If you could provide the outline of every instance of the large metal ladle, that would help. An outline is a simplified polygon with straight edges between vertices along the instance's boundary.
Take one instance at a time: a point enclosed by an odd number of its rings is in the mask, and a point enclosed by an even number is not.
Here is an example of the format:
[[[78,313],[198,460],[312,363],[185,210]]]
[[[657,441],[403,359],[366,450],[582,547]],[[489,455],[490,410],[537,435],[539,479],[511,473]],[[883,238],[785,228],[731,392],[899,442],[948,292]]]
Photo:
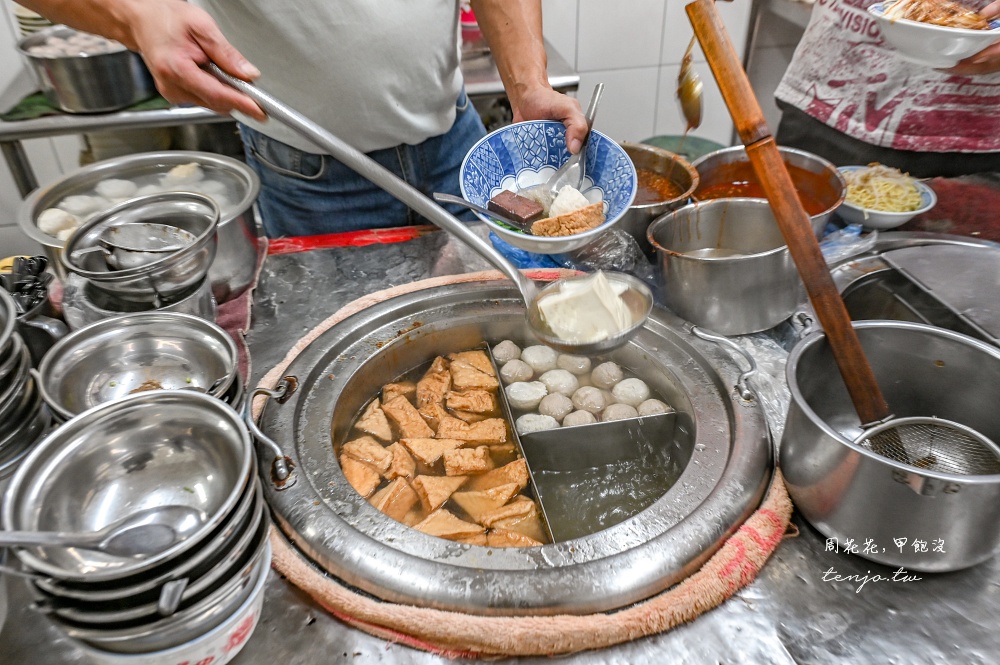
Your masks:
[[[584,343],[567,342],[551,334],[538,311],[537,301],[567,280],[559,280],[549,285],[542,291],[489,243],[456,218],[419,191],[364,154],[254,85],[226,74],[214,64],[210,63],[204,68],[219,79],[252,99],[269,117],[282,123],[384,190],[442,229],[456,237],[497,268],[515,283],[526,305],[528,323],[534,334],[543,342],[562,352],[580,355],[592,355],[609,351],[625,344],[644,324],[652,308],[652,294],[642,281],[621,273],[609,273],[608,278],[626,282],[629,288],[624,297],[632,312],[632,325],[616,335],[598,342]]]

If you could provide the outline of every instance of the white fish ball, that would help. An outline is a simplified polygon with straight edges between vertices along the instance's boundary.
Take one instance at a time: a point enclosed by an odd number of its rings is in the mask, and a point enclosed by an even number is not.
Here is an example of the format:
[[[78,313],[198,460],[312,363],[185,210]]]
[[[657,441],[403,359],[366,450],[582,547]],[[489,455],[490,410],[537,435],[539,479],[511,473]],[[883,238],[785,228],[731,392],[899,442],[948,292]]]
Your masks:
[[[565,416],[562,422],[563,427],[569,427],[590,424],[597,422],[597,419],[594,414],[588,411],[579,410],[571,413]]]
[[[620,367],[615,363],[610,361],[601,364],[596,367],[591,374],[591,380],[594,386],[599,388],[610,389],[625,377]]]
[[[543,398],[539,404],[539,414],[550,416],[559,421],[561,421],[575,409],[571,400],[567,395],[556,393],[554,394],[550,393]]]
[[[156,184],[149,184],[139,187],[136,191],[136,196],[145,196],[160,193],[164,191],[162,187]]]
[[[591,368],[591,362],[590,358],[583,356],[578,356],[566,354],[559,354],[557,361],[557,367],[566,370],[575,375],[584,375],[590,372]]]
[[[557,352],[552,348],[542,345],[533,345],[525,348],[521,354],[521,359],[525,362],[533,369],[536,374],[540,374],[556,368],[557,366]]]
[[[618,402],[611,391],[603,389],[599,389],[604,398],[605,402],[605,406],[607,406]]]
[[[511,340],[503,340],[493,348],[493,357],[497,364],[502,367],[511,360],[520,359],[521,355],[521,348]]]
[[[559,393],[568,396],[572,396],[580,386],[576,377],[567,370],[559,369],[555,369],[545,372],[537,379],[544,383],[549,393]]]
[[[504,364],[500,371],[501,380],[506,384],[512,384],[516,382],[522,382],[531,380],[534,375],[532,368],[526,363],[519,359],[513,359]]]
[[[199,183],[198,191],[213,197],[226,195],[228,189],[224,182],[212,179],[206,179]]]
[[[518,382],[510,384],[505,390],[510,406],[515,409],[522,410],[532,410],[538,407],[541,401],[547,394],[547,389],[545,385],[539,381],[533,381],[529,382]]]
[[[39,215],[36,221],[37,226],[40,231],[51,236],[55,236],[65,230],[73,231],[79,224],[78,218],[66,211],[56,208],[51,208],[42,211]]]
[[[612,393],[616,401],[625,404],[636,407],[650,397],[650,390],[647,384],[643,381],[637,378],[623,379],[612,388]]]
[[[519,417],[515,422],[515,428],[518,433],[522,435],[557,428],[560,426],[559,422],[551,416],[536,414],[526,414]]]
[[[78,217],[81,218],[105,209],[110,206],[110,202],[106,199],[102,197],[85,195],[72,195],[64,198],[57,205],[57,207]]]
[[[579,388],[572,396],[573,405],[579,410],[587,411],[596,414],[600,413],[606,406],[606,399],[599,389],[591,386]]]
[[[638,405],[637,411],[640,416],[646,416],[673,412],[673,410],[668,404],[656,399],[647,399]]]
[[[55,235],[57,239],[64,242],[68,240],[73,233],[75,232],[76,228],[68,228],[61,230],[57,233]]]
[[[619,403],[610,405],[602,412],[601,419],[603,422],[635,418],[639,415],[635,407],[627,404]]]
[[[98,195],[110,199],[125,199],[134,195],[138,188],[135,183],[129,180],[119,179],[108,179],[97,183],[95,190]]]
[[[171,187],[199,182],[204,179],[204,173],[200,166],[196,162],[192,162],[173,167],[168,173],[164,175],[161,182],[164,186]]]

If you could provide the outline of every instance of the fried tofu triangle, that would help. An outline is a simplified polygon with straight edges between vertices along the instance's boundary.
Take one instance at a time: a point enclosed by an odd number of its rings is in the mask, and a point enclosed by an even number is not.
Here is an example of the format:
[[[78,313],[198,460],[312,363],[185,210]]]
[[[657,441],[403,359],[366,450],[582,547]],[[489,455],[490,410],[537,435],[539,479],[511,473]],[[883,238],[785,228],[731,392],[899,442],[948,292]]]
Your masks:
[[[434,432],[421,416],[415,407],[402,395],[384,404],[382,408],[385,413],[396,425],[404,438],[427,438],[434,437]]]
[[[477,536],[485,531],[482,526],[464,521],[445,509],[439,509],[430,514],[422,521],[414,526],[414,528],[430,535],[448,539],[455,540]]]
[[[431,403],[443,404],[445,395],[451,387],[452,380],[447,361],[439,355],[432,364],[430,368],[416,384],[416,404],[419,409]]]
[[[413,478],[416,470],[416,463],[404,446],[397,442],[385,448],[392,453],[392,459],[389,467],[384,476],[390,480],[400,477]]]
[[[484,350],[474,350],[449,354],[447,358],[454,362],[456,361],[467,364],[490,376],[496,377],[495,375],[492,363]]]
[[[526,461],[521,458],[481,475],[472,477],[465,489],[470,490],[484,490],[515,482],[519,491],[524,489],[528,483],[528,472]]]
[[[536,221],[531,225],[531,234],[539,236],[565,236],[577,234],[597,227],[605,221],[605,216],[603,210],[603,202],[598,202],[569,213]]]
[[[434,511],[446,502],[456,490],[460,488],[468,478],[464,476],[437,476],[419,475],[412,482],[412,486],[417,493],[422,506],[427,513]]]
[[[495,411],[497,408],[496,398],[493,392],[480,389],[475,389],[462,392],[449,391],[446,395],[445,402],[447,407],[450,409],[475,413],[489,413]]]
[[[491,418],[475,423],[468,423],[456,418],[449,417],[439,420],[436,438],[445,438],[460,439],[469,443],[492,445],[507,442],[507,431],[504,421],[500,418]]]
[[[365,463],[355,459],[343,453],[340,458],[340,462],[342,470],[346,478],[353,488],[361,495],[366,498],[377,488],[381,481],[381,476],[377,470]]]
[[[541,546],[543,543],[523,534],[510,530],[502,528],[492,528],[486,533],[487,545],[491,547],[528,547]]]
[[[390,383],[383,386],[382,391],[382,403],[388,402],[399,396],[403,396],[408,398],[415,395],[416,391],[416,385],[410,381],[403,381],[405,382]]]
[[[451,476],[469,475],[485,473],[495,467],[488,446],[480,446],[476,448],[462,448],[445,451],[443,455],[446,475]]]
[[[392,453],[383,446],[371,436],[364,436],[343,444],[342,453],[359,461],[367,463],[374,468],[381,474],[385,474],[389,468],[392,460]]]
[[[455,492],[450,498],[472,518],[481,525],[483,516],[504,505],[516,495],[520,489],[516,483],[505,484],[487,490]]]
[[[368,405],[355,427],[387,443],[393,441],[393,436],[391,428],[377,398]]]
[[[496,390],[499,386],[497,379],[492,375],[481,370],[475,366],[467,362],[459,360],[451,361],[450,369],[451,373],[451,381],[453,389],[457,391],[462,391],[472,389],[479,389]]]
[[[371,497],[370,502],[374,507],[395,520],[402,521],[409,511],[419,502],[419,498],[405,478],[396,478],[391,483]]]
[[[447,451],[464,446],[464,441],[456,439],[410,438],[404,438],[399,441],[412,455],[415,459],[429,466],[434,464]]]

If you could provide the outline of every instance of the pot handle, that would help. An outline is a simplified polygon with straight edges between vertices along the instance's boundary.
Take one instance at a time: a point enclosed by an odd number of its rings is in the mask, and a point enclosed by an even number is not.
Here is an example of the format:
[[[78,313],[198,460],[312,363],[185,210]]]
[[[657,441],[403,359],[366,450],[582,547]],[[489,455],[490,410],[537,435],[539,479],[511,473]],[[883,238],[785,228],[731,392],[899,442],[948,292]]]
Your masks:
[[[278,490],[286,489],[294,483],[295,479],[293,472],[294,466],[291,460],[283,454],[280,446],[260,430],[253,417],[252,409],[255,398],[261,395],[281,401],[285,397],[294,391],[294,385],[286,379],[282,379],[273,390],[260,387],[255,389],[245,403],[243,417],[247,426],[255,440],[270,449],[274,453],[274,458],[271,464],[271,483]]]
[[[719,344],[739,353],[749,363],[749,369],[741,373],[736,382],[734,389],[741,398],[746,401],[751,401],[755,399],[755,394],[746,381],[757,372],[757,365],[751,354],[734,342],[726,337],[706,330],[697,326],[692,326],[691,331],[696,337]]]
[[[40,363],[43,356],[53,345],[69,333],[69,329],[62,321],[47,316],[39,315],[30,319],[22,318],[18,319],[18,324],[23,327],[21,333],[22,337],[28,348],[33,360],[36,365]]]

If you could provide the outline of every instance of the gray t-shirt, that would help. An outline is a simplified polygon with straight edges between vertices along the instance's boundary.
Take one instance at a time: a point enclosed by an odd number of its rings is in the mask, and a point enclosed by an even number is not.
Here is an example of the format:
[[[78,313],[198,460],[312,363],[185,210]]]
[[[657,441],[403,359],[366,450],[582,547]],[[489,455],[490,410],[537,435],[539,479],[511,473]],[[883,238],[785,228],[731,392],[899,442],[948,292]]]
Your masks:
[[[262,73],[257,85],[364,153],[401,144],[415,144],[448,131],[455,119],[455,102],[462,85],[457,0],[381,0],[377,2],[350,0],[192,0],[215,18],[223,33]],[[262,124],[242,117],[243,122],[280,141],[310,152],[322,152],[291,130],[272,119]]]

